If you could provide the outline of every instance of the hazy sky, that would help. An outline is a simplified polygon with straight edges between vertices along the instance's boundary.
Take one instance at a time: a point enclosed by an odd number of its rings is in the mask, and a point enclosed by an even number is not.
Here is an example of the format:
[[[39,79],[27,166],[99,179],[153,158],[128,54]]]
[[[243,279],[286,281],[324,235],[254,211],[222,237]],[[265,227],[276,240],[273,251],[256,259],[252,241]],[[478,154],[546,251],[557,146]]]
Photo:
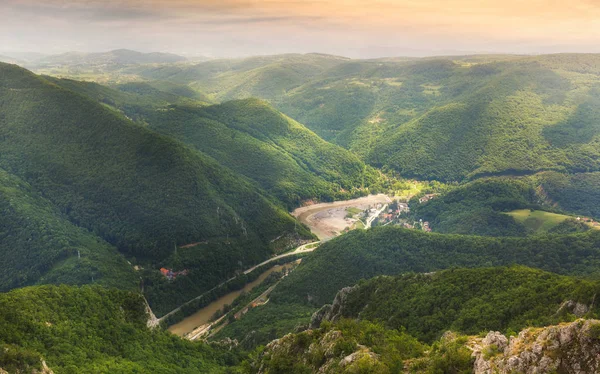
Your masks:
[[[50,53],[73,51],[102,51],[119,48],[127,48],[145,51],[165,51],[187,55],[234,56],[291,52],[320,52],[356,57],[369,57],[489,52],[534,53],[561,52],[600,52],[600,0],[377,0],[158,0],[0,0],[0,51],[35,51]]]

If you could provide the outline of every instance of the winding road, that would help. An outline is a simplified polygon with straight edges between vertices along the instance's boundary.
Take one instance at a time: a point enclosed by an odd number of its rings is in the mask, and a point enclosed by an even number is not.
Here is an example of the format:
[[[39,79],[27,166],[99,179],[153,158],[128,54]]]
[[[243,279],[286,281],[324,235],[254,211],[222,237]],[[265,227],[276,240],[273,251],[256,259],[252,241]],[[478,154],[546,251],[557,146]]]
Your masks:
[[[244,271],[243,274],[248,274],[257,268],[264,265],[282,258],[304,253],[313,252],[320,244],[319,240],[314,242],[308,243],[302,245],[298,247],[294,250],[271,258]],[[206,294],[218,288],[235,279],[237,277],[232,277],[200,295],[190,300],[176,308],[164,315],[160,318],[149,318],[152,320],[148,321],[148,326],[157,326],[160,322],[160,321],[173,314],[177,312],[184,306],[192,302],[201,298]],[[151,316],[154,316],[148,304],[149,313],[152,313]]]

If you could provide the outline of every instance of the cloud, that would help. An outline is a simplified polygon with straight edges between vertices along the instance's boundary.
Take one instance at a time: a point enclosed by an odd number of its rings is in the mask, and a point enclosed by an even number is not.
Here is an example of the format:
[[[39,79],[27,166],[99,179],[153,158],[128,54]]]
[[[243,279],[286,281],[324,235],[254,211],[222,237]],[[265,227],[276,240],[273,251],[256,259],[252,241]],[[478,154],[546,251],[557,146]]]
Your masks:
[[[567,3],[558,0],[261,0],[0,0],[0,42],[23,49],[66,48],[90,50],[125,48],[150,50],[165,49],[175,52],[182,50],[209,50],[211,54],[299,52],[317,52],[373,56],[383,53],[397,55],[410,50],[436,51],[445,50],[477,50],[507,52],[548,51],[551,45],[585,49],[595,45],[600,38],[600,8],[598,0],[572,0]]]

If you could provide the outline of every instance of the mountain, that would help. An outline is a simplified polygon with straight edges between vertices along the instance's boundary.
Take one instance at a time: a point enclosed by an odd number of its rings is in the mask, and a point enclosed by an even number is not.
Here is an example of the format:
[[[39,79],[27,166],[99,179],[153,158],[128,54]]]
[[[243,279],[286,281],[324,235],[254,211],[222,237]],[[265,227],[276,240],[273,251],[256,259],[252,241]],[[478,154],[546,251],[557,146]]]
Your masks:
[[[383,322],[386,327],[392,329],[402,329],[421,341],[430,343],[438,339],[448,330],[473,335],[483,331],[518,331],[527,327],[552,325],[569,320],[573,315],[577,317],[596,317],[600,311],[594,304],[594,296],[600,288],[599,283],[523,267],[497,267],[477,269],[454,269],[424,274],[406,274],[392,277],[382,276],[361,282],[353,287],[345,288],[337,294],[332,305],[327,305],[317,312],[311,322],[311,326],[317,327],[324,321],[334,322],[341,319],[358,319]]]
[[[22,60],[21,62],[19,59],[4,55],[0,55],[0,62],[15,64],[22,64]]]
[[[256,97],[270,100],[277,97],[284,97],[291,91],[348,59],[342,57],[319,54],[286,54],[280,55],[251,57],[242,59],[225,59],[213,60],[189,66],[135,67],[130,70],[142,77],[153,80],[164,80],[187,85],[202,92],[206,92],[216,100],[223,101]]]
[[[246,178],[219,165],[215,160],[180,143],[135,124],[104,106],[13,65],[0,64],[0,168],[29,184],[31,188],[51,203],[72,223],[88,230],[117,248],[134,262],[144,265],[147,277],[156,279],[147,288],[148,293],[161,288],[160,296],[153,293],[149,303],[160,304],[167,311],[174,301],[183,302],[228,278],[243,266],[259,262],[272,253],[309,234],[276,201]],[[190,271],[187,279],[170,283],[160,277],[158,270],[162,266],[176,266]],[[198,242],[198,246],[178,250],[177,246]]]
[[[0,370],[11,373],[91,373],[110,372],[121,373],[144,372],[179,373],[223,373],[239,359],[236,351],[184,340],[165,331],[148,329],[146,325],[147,320],[146,305],[142,297],[138,294],[99,287],[69,287],[65,285],[29,287],[0,294],[0,328],[2,332],[0,339]]]
[[[328,200],[345,198],[366,193],[365,187],[375,191],[382,178],[378,172],[367,166],[355,155],[343,148],[326,142],[302,125],[279,112],[263,101],[255,99],[238,100],[210,106],[206,105],[207,97],[195,91],[187,92],[185,87],[162,81],[126,83],[114,86],[110,88],[94,83],[47,77],[54,83],[82,94],[114,108],[135,120],[162,134],[175,138],[211,156],[221,164],[253,180],[291,208],[298,206],[302,201],[311,199]]]
[[[185,61],[188,60],[184,57],[173,54],[156,52],[150,53],[144,53],[136,51],[124,49],[112,50],[114,51],[95,53],[69,52],[57,55],[46,56],[33,62],[37,67],[62,66],[68,66],[72,67],[89,65],[92,66],[146,64],[153,64],[172,63]]]
[[[323,138],[348,148],[360,155],[371,165],[392,169],[406,177],[450,181],[458,181],[493,175],[521,175],[550,170],[573,173],[599,170],[598,139],[600,131],[596,120],[599,95],[600,72],[597,68],[600,55],[567,54],[538,56],[485,56],[406,59],[352,60],[318,56],[281,55],[278,59],[229,60],[188,66],[139,69],[135,73],[149,79],[168,80],[206,92],[217,100],[239,99],[254,96],[269,101],[274,107],[303,124]],[[310,68],[311,74],[297,67],[298,62]]]
[[[205,107],[194,107],[172,106],[165,110],[152,112],[145,118],[150,128],[180,140],[213,157],[222,164],[258,182],[261,187],[272,193],[291,208],[299,205],[303,200],[316,199],[325,201],[353,196],[363,193],[358,188],[372,186],[379,178],[378,173],[363,163],[357,156],[342,148],[324,141],[302,125],[277,111],[262,101],[250,99]]]

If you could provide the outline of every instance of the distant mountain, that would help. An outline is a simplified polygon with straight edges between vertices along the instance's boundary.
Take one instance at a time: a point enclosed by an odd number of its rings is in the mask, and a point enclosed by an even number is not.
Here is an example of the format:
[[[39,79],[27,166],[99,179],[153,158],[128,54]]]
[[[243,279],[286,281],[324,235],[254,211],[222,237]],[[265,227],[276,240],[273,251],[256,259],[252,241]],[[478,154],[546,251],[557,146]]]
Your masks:
[[[213,61],[189,66],[173,66],[137,69],[136,73],[150,79],[160,79],[188,85],[210,95],[217,100],[241,99],[253,96],[268,100],[274,107],[305,125],[323,138],[348,148],[360,155],[371,165],[392,169],[407,177],[454,181],[493,175],[520,175],[552,170],[568,173],[600,170],[599,154],[600,129],[597,110],[600,98],[600,55],[567,54],[540,56],[515,56],[493,55],[406,59],[353,60],[319,55],[284,55],[276,57]]]
[[[37,52],[28,52],[8,51],[0,51],[0,55],[1,54],[5,56],[9,56],[17,60],[24,62],[30,63],[41,59],[48,56],[49,55]]]
[[[23,203],[20,212],[29,212],[27,200],[42,198],[53,205],[47,209],[38,208],[27,215],[32,224],[40,226],[46,217],[56,216],[88,230],[137,262],[149,268],[146,276],[159,275],[158,268],[168,266],[191,270],[185,281],[169,283],[159,276],[151,283],[146,284],[147,293],[162,287],[179,289],[160,295],[152,293],[150,303],[160,303],[167,310],[175,299],[184,301],[226,279],[242,267],[258,262],[297,239],[309,237],[308,232],[293,219],[278,202],[248,179],[223,167],[210,157],[173,140],[133,123],[111,109],[13,65],[0,64],[0,169],[31,186],[33,196],[25,189]],[[76,241],[53,241],[52,227],[48,227],[49,237],[35,243],[47,242],[54,261],[78,256]],[[29,235],[44,235],[39,230],[29,231],[20,229],[22,234],[3,243],[4,248],[27,256]],[[51,265],[46,257],[36,256],[29,259],[32,270],[37,272],[33,282],[50,269]],[[177,246],[202,242],[200,247],[177,250]],[[91,272],[74,283],[91,283]],[[3,273],[11,270],[4,266]]]
[[[151,53],[145,53],[124,49],[113,50],[113,51],[97,53],[67,52],[63,54],[48,56],[42,58],[35,61],[36,67],[62,66],[83,66],[87,65],[92,66],[115,65],[149,64],[162,63],[172,63],[186,61],[186,58],[175,54],[155,52]]]
[[[262,56],[239,59],[222,59],[212,60],[189,66],[138,67],[132,71],[145,78],[152,79],[166,80],[181,84],[185,84],[210,95],[215,99],[221,101],[254,97],[262,98],[268,100],[286,96],[289,92],[341,63],[348,61],[348,58],[318,54],[287,54],[285,55]]]
[[[23,64],[23,61],[20,61],[19,59],[11,57],[4,55],[0,55],[0,62],[8,63],[13,64]]]

